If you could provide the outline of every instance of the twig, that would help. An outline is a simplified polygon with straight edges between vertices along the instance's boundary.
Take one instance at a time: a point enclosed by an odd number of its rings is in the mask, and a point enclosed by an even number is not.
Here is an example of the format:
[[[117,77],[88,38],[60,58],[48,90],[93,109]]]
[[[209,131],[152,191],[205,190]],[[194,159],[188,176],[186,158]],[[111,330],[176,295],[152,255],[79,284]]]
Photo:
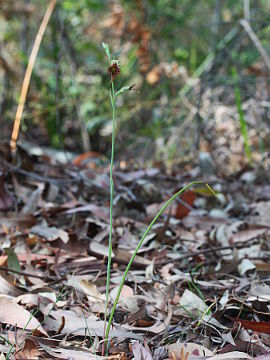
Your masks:
[[[233,249],[233,248],[240,249],[244,248],[249,247],[251,246],[250,242],[245,241],[244,243],[240,243],[226,246],[214,247],[196,251],[197,252],[191,252],[183,255],[179,255],[179,257],[172,259],[167,259],[161,262],[158,262],[157,265],[164,265],[173,262],[173,261],[186,259],[190,257],[194,257],[205,254],[212,253],[219,251]],[[259,242],[257,241],[253,243],[255,244]],[[255,239],[250,239],[250,241],[254,240]]]
[[[259,39],[253,30],[251,26],[247,20],[246,19],[242,19],[241,18],[240,23],[246,31],[250,38],[253,42],[260,54],[265,64],[269,71],[270,71],[270,59],[266,51],[262,45]]]
[[[38,181],[41,181],[46,183],[50,183],[58,185],[73,184],[71,183],[81,182],[82,180],[79,170],[78,172],[74,172],[74,174],[79,176],[76,178],[54,178],[47,176],[43,176],[33,172],[24,170],[18,167],[17,165],[15,166],[3,159],[0,159],[0,163],[3,163],[6,169],[7,167],[8,171],[20,174]]]
[[[250,0],[243,0],[244,2],[244,17],[249,23],[250,19]]]
[[[16,114],[15,117],[13,129],[10,144],[11,151],[14,152],[16,151],[16,146],[20,125],[22,115],[29,86],[30,81],[33,69],[42,39],[50,18],[56,4],[56,0],[51,0],[48,6],[35,40],[26,70],[23,82],[20,96]]]
[[[238,32],[238,31],[237,27],[233,27],[230,31],[217,45],[215,51],[210,52],[206,57],[202,63],[200,65],[195,71],[191,79],[193,79],[200,78],[202,74],[206,71],[210,71],[211,70],[213,65],[213,61],[215,58],[218,52],[222,51],[227,45],[229,43],[234,39]],[[187,93],[191,90],[194,85],[194,83],[193,82],[189,80],[183,87],[180,91],[179,93],[180,99],[181,99],[188,94]]]
[[[16,274],[30,277],[34,278],[38,278],[38,279],[54,281],[56,279],[48,276],[47,277],[43,275],[39,275],[31,274],[26,272],[13,269],[7,268],[9,267],[0,266],[0,271],[9,272]]]
[[[222,5],[222,1],[220,0],[216,0],[213,14],[213,20],[211,26],[211,49],[212,51],[215,47],[217,42],[219,31],[220,22],[221,18]]]

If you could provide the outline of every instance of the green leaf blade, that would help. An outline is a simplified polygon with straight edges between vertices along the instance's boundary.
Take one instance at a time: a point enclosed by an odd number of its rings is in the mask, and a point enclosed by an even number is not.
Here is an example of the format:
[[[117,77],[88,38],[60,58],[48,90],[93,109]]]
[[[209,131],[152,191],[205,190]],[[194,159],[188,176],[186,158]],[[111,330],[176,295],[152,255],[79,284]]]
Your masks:
[[[105,51],[109,61],[110,64],[111,61],[111,55],[110,50],[108,44],[107,44],[103,42],[102,41],[102,45]]]
[[[19,261],[19,260],[16,254],[13,250],[9,248],[5,248],[5,251],[8,257],[8,261],[7,259],[8,264],[8,268],[12,270],[19,271],[21,271],[21,267]]]

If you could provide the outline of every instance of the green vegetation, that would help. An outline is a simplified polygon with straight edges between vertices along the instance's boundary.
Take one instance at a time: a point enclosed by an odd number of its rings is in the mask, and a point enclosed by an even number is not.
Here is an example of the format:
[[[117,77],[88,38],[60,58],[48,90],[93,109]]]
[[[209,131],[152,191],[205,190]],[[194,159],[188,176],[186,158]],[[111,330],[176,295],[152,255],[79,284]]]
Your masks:
[[[243,138],[245,151],[247,157],[250,163],[252,160],[251,154],[251,150],[249,144],[247,126],[245,119],[244,114],[242,107],[241,96],[239,87],[238,82],[238,74],[236,68],[232,68],[232,76],[236,83],[235,88],[235,99],[238,113],[241,132]]]
[[[145,159],[164,156],[173,159],[187,155],[192,145],[192,140],[182,140],[180,153],[174,140],[175,129],[181,127],[190,115],[190,109],[182,96],[188,97],[196,108],[199,103],[200,88],[194,88],[194,82],[198,76],[205,79],[204,88],[214,92],[218,86],[233,87],[228,67],[236,66],[238,70],[239,90],[244,98],[249,84],[254,84],[255,78],[250,68],[261,62],[260,53],[238,21],[244,17],[243,0],[223,2],[216,0],[199,1],[185,0],[180,2],[176,0],[162,1],[119,1],[110,3],[106,1],[82,0],[76,1],[64,0],[58,2],[50,20],[40,48],[31,81],[23,118],[22,131],[27,139],[38,139],[39,143],[76,151],[91,150],[109,153],[110,123],[110,104],[106,101],[107,87],[107,75],[104,71],[104,58],[99,44],[105,39],[112,47],[121,64],[121,78],[118,85],[120,89],[124,84],[135,84],[140,92],[133,96],[127,95],[124,102],[120,101],[121,112],[118,117],[119,135],[128,144],[146,143],[145,139],[150,137],[153,147]],[[24,72],[41,18],[46,9],[46,4],[40,0],[24,2],[17,8],[14,2],[4,1],[2,5],[0,46],[2,50],[0,65],[0,117],[7,124],[13,121]],[[261,0],[250,8],[251,25],[265,49],[269,51],[269,2]],[[197,124],[195,120],[184,137],[195,136]],[[166,150],[161,154],[155,142],[162,138]],[[243,76],[249,70],[249,76]]]
[[[126,92],[132,90],[133,86],[124,86],[118,91],[115,90],[114,83],[115,78],[120,74],[119,61],[112,59],[109,47],[106,43],[102,43],[104,49],[107,55],[109,63],[108,73],[110,77],[110,92],[109,92],[112,109],[112,141],[110,171],[110,215],[109,248],[107,270],[106,292],[105,311],[105,322],[104,322],[106,329],[104,329],[104,347],[108,349],[108,339],[111,326],[113,321],[114,313],[120,297],[122,289],[131,266],[134,260],[146,237],[151,230],[153,226],[162,214],[170,204],[186,190],[195,185],[204,183],[201,181],[195,181],[181,189],[168,200],[162,207],[152,221],[142,236],[135,250],[132,255],[123,275],[109,318],[108,324],[106,328],[107,311],[109,304],[109,296],[110,274],[111,269],[112,247],[113,221],[113,199],[114,195],[113,174],[115,139],[115,120],[116,98]],[[214,192],[207,183],[207,188]]]

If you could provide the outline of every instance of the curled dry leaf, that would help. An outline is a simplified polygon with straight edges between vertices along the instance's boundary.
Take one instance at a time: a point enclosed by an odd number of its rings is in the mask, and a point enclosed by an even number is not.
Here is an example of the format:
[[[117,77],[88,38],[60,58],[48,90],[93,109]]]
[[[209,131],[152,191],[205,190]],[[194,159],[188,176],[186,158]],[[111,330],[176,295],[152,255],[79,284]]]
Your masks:
[[[24,360],[26,359],[37,360],[41,358],[41,354],[37,347],[35,343],[28,339],[26,339],[24,344],[24,348],[19,352],[16,355],[16,360]]]
[[[172,307],[169,302],[168,305],[168,312],[166,318],[161,322],[162,321],[157,321],[154,325],[146,327],[139,327],[131,326],[127,324],[122,325],[122,328],[125,328],[129,330],[134,330],[134,331],[138,330],[148,332],[146,333],[151,333],[158,334],[166,330],[169,325],[172,317]]]
[[[14,299],[17,303],[20,303],[24,305],[31,306],[37,306],[38,304],[38,294],[23,294]]]
[[[132,288],[126,285],[123,285],[120,296],[120,300],[122,297],[129,298],[133,297],[134,293]],[[116,299],[116,296],[119,289],[119,286],[117,286],[111,290],[110,295],[113,301]]]
[[[134,295],[133,289],[130,287],[126,285],[124,285],[122,289],[118,304],[122,307],[126,309],[128,311],[133,313],[139,310],[137,298]],[[110,296],[113,302],[115,301],[117,293],[119,289],[119,286],[115,286],[112,290],[111,289]]]
[[[243,259],[239,265],[238,266],[238,270],[240,275],[243,276],[248,272],[256,269],[256,265],[254,264],[253,263],[253,262],[248,259]]]
[[[196,316],[200,316],[205,312],[206,312],[208,307],[207,306],[201,298],[200,298],[189,290],[186,289],[183,294],[180,300],[179,304],[187,314],[191,314]]]
[[[0,274],[0,294],[3,295],[18,296],[22,294],[22,293],[23,292],[18,289],[12,284],[8,281],[2,276]]]
[[[105,301],[105,294],[101,294],[98,290],[96,285],[84,279],[81,279],[79,283],[79,286],[83,292],[87,295],[89,300],[94,301]]]
[[[97,242],[92,241],[90,244],[89,248],[92,253],[97,254],[108,257],[109,253],[109,251],[108,247],[104,245]],[[113,251],[112,254],[112,258],[116,256],[115,255]]]
[[[258,332],[268,334],[270,334],[270,323],[268,322],[262,322],[252,321],[235,318],[230,317],[231,320],[236,322],[240,323],[243,328],[252,330]]]
[[[94,168],[95,160],[98,159],[102,159],[106,160],[106,159],[101,153],[93,151],[87,151],[76,156],[73,160],[73,164],[79,167],[90,167]]]
[[[96,217],[101,219],[105,221],[108,221],[108,212],[106,208],[101,207],[94,204],[87,204],[89,205],[85,205],[77,207],[70,209],[65,212],[67,215],[71,215],[76,214],[80,212],[90,212],[94,214],[95,216]]]
[[[100,293],[97,288],[96,285],[89,281],[85,278],[81,278],[80,276],[73,276],[68,279],[68,280],[67,284],[75,289],[79,290],[87,296],[89,301],[96,302],[101,302],[105,301],[106,296],[105,295]]]
[[[132,351],[134,356],[134,360],[153,360],[152,355],[147,351],[143,345],[138,342],[135,342],[132,346]]]
[[[65,231],[61,229],[59,229],[55,227],[51,227],[40,225],[36,225],[30,229],[30,232],[39,236],[42,237],[48,241],[53,241],[59,238],[65,243],[67,243],[69,240],[69,234]]]
[[[183,193],[175,210],[174,216],[178,219],[182,219],[184,217],[188,215],[194,203],[196,197],[194,192],[191,190],[187,190],[187,191]]]

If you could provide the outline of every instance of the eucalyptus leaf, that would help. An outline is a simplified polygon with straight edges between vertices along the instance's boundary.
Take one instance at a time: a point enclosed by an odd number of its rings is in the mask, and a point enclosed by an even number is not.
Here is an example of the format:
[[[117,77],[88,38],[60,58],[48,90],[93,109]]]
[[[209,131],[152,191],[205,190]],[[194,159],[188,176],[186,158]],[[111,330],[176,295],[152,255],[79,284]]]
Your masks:
[[[21,271],[21,267],[17,256],[15,252],[11,249],[9,248],[5,248],[5,251],[8,257],[8,261],[7,259],[8,264],[8,268],[13,270],[20,271]]]

